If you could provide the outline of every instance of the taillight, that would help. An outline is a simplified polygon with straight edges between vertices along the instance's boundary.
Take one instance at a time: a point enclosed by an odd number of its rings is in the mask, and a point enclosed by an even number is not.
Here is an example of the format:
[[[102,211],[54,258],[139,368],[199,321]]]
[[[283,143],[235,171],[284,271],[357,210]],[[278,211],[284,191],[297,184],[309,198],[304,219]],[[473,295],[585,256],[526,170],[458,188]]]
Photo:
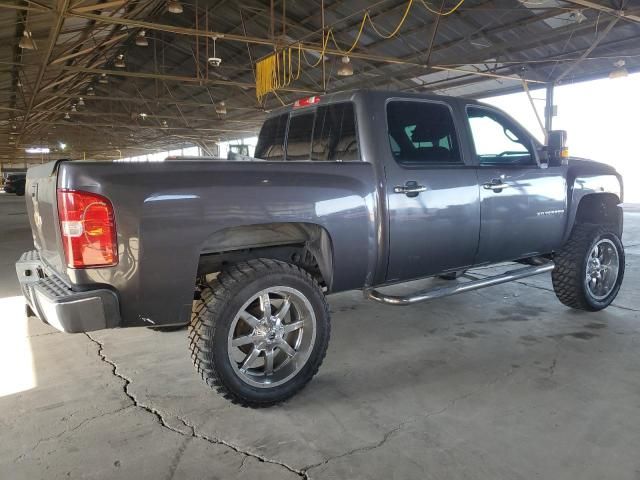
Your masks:
[[[67,264],[70,268],[82,268],[112,266],[118,264],[118,257],[114,211],[110,201],[103,196],[88,192],[59,189],[57,192],[59,221]]]

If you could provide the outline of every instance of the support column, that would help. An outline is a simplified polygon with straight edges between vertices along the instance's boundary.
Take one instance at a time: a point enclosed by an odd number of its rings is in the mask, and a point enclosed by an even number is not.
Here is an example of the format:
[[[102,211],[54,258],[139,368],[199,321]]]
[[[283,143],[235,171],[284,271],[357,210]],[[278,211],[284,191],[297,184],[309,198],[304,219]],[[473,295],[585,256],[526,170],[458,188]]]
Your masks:
[[[546,89],[545,115],[545,130],[548,132],[552,130],[553,116],[555,116],[554,97],[554,83],[548,83]]]

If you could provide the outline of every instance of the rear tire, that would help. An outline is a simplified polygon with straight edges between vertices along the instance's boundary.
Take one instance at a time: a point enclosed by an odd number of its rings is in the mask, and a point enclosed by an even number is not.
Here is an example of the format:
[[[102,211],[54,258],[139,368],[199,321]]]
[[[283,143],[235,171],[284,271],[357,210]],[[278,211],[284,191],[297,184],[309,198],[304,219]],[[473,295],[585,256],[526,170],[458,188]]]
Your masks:
[[[555,267],[552,273],[552,280],[555,293],[560,301],[571,308],[588,311],[599,311],[610,305],[617,296],[624,276],[625,262],[624,248],[617,234],[604,226],[585,224],[578,224],[574,228],[569,239],[560,251],[554,257]]]
[[[303,388],[317,372],[325,356],[330,334],[330,318],[328,306],[321,288],[309,274],[297,266],[269,259],[257,259],[228,267],[202,289],[200,301],[195,302],[189,332],[189,346],[194,365],[207,384],[232,402],[249,407],[267,407],[286,400]]]

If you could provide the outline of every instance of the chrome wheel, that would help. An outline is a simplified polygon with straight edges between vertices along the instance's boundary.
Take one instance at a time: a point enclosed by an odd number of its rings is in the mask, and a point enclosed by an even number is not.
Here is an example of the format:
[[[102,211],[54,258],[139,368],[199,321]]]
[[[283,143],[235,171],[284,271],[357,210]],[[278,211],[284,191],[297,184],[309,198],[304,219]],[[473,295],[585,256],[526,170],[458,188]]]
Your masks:
[[[263,388],[275,387],[294,377],[305,365],[315,344],[316,328],[316,317],[309,300],[299,291],[293,288],[282,286],[276,286],[261,291],[251,297],[234,317],[228,336],[228,355],[234,371],[239,378],[253,386]]]
[[[592,297],[599,301],[605,299],[612,292],[615,287],[617,282],[620,263],[618,251],[614,243],[608,239],[600,239],[593,247],[587,260],[585,279],[587,289]]]

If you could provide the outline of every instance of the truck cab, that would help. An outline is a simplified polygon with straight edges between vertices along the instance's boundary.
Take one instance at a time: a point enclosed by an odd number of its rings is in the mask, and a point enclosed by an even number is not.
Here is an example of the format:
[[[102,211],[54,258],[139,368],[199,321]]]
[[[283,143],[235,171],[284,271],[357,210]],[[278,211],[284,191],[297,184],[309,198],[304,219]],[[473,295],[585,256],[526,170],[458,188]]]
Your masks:
[[[305,99],[271,114],[265,122],[259,136],[255,157],[273,161],[312,161],[365,162],[373,165],[377,178],[379,253],[373,284],[390,283],[462,270],[491,263],[529,258],[550,253],[558,249],[566,239],[572,199],[568,181],[574,182],[568,161],[550,161],[546,148],[512,118],[500,110],[473,100],[423,94],[397,94],[386,92],[358,91]],[[612,212],[620,227],[620,212]],[[609,173],[616,175],[613,169],[602,166]],[[619,200],[620,190],[613,188]]]

